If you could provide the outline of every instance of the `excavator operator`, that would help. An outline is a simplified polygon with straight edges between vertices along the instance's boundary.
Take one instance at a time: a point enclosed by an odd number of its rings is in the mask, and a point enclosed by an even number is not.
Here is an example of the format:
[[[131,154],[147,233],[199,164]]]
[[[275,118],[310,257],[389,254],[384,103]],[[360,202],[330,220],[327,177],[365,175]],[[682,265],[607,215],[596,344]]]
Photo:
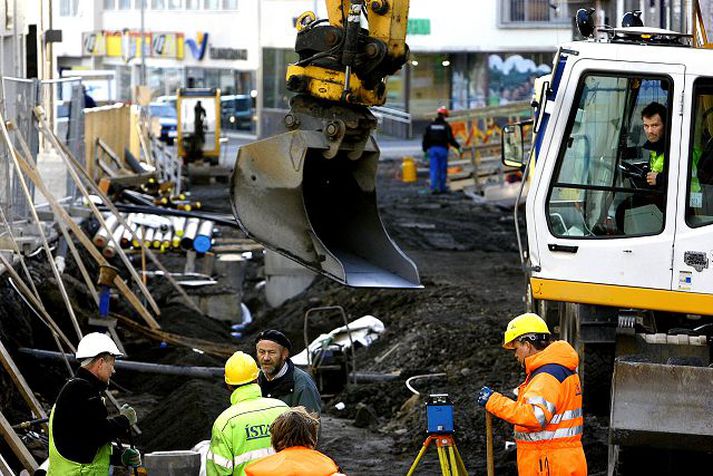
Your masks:
[[[544,320],[535,313],[525,313],[510,320],[504,335],[503,348],[514,351],[515,357],[526,370],[526,380],[517,388],[517,401],[513,400],[485,386],[480,390],[477,403],[492,414],[514,425],[514,437],[516,441],[518,472],[520,476],[549,474],[562,476],[566,475],[583,476],[587,475],[587,465],[581,441],[583,430],[582,393],[577,370],[579,360],[577,352],[565,341],[552,341],[550,332]]]

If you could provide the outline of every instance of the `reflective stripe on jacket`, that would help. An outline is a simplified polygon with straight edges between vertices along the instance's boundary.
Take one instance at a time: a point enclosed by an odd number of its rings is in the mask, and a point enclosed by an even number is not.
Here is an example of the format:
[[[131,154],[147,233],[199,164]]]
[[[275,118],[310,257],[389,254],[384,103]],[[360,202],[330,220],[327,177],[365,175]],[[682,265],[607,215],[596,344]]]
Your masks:
[[[582,395],[580,381],[576,371],[579,361],[576,351],[565,341],[556,341],[543,350],[525,359],[527,379],[519,386],[517,402],[498,393],[493,393],[486,406],[486,410],[498,417],[513,424],[518,456],[518,471],[520,475],[587,475],[586,462],[581,442],[583,430]]]
[[[213,426],[210,447],[207,455],[206,472],[207,476],[218,475],[243,475],[245,465],[250,462],[270,455],[274,453],[271,446],[269,429],[272,422],[281,414],[290,409],[285,403],[276,399],[261,397],[260,387],[256,384],[250,384],[237,388],[231,395],[231,406],[224,411],[216,420]]]
[[[258,461],[248,464],[245,469],[246,476],[331,476],[339,473],[339,469],[335,462],[327,456],[315,450],[302,447],[289,447],[275,454]]]
[[[108,443],[100,447],[91,463],[87,464],[83,464],[69,460],[61,455],[57,449],[54,439],[53,428],[55,409],[54,405],[50,413],[49,426],[49,459],[50,461],[47,473],[48,476],[108,476],[110,467],[111,445],[112,444]]]

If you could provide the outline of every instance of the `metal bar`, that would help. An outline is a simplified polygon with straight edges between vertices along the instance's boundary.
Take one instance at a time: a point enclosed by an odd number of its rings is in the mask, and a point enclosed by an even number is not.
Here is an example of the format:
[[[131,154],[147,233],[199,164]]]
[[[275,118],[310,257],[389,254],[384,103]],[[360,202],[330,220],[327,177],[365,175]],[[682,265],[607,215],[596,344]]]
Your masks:
[[[33,473],[39,466],[30,452],[12,428],[12,426],[0,410],[0,431],[3,437],[25,469],[31,473]]]

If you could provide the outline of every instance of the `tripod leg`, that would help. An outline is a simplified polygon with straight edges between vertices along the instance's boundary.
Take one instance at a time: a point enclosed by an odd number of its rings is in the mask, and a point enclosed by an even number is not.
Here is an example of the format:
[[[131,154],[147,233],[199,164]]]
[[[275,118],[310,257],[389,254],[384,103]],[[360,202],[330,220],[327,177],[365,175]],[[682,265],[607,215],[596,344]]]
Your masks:
[[[416,457],[409,470],[406,476],[412,476],[431,442],[431,438],[427,438],[424,442],[421,449]]]
[[[450,466],[449,463],[448,458],[445,447],[438,446],[437,448],[441,470],[443,476],[451,476]]]
[[[457,448],[454,443],[453,450],[455,454],[456,466],[458,472],[458,476],[468,476],[468,473],[465,467],[465,465],[461,456]]]
[[[455,448],[454,446],[451,446],[447,447],[449,459],[450,467],[453,474],[453,476],[462,476],[455,456]]]

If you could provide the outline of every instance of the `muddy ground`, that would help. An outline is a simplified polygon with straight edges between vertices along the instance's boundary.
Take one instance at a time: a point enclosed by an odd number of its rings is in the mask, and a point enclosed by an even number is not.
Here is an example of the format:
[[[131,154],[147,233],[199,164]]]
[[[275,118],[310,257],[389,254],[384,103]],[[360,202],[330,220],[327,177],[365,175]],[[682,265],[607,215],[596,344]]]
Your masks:
[[[352,320],[369,313],[384,321],[386,331],[378,342],[357,354],[357,369],[375,373],[399,373],[394,381],[353,385],[325,402],[321,449],[335,459],[348,474],[405,474],[425,438],[425,413],[422,400],[412,396],[403,383],[410,376],[444,372],[447,377],[415,383],[423,395],[448,392],[455,404],[456,443],[471,474],[485,473],[485,427],[483,411],[475,405],[475,395],[483,384],[507,393],[524,378],[512,355],[500,348],[503,328],[510,318],[524,309],[522,293],[524,287],[510,209],[474,201],[461,193],[431,196],[422,177],[417,184],[402,184],[398,179],[398,162],[381,164],[378,187],[380,212],[388,231],[418,266],[424,288],[420,290],[355,290],[318,277],[307,291],[276,309],[268,309],[255,285],[262,280],[260,255],[249,264],[243,299],[255,316],[255,323],[239,341],[231,337],[228,324],[200,316],[175,299],[173,291],[164,283],[152,282],[152,289],[163,310],[159,323],[168,331],[234,345],[237,350],[254,351],[252,337],[265,327],[281,327],[301,350],[304,311],[314,306],[341,305]],[[227,405],[228,394],[221,382],[120,372],[115,377],[118,398],[136,405],[143,434],[136,441],[143,451],[186,449],[209,437],[212,421]],[[37,361],[17,353],[19,346],[56,350],[50,335],[19,299],[4,278],[0,282],[0,338],[16,357],[29,384],[47,406],[51,405],[67,373],[61,364]],[[221,366],[222,360],[181,347],[167,346],[122,329],[121,335],[132,360],[189,365]],[[587,416],[585,431],[585,447],[591,474],[604,474],[606,463],[606,421]],[[69,335],[71,327],[41,255],[29,260],[47,307]],[[497,475],[516,475],[511,426],[495,420],[495,463]],[[5,416],[13,423],[30,417],[6,373],[0,376],[0,402]],[[95,311],[72,263],[65,278],[73,300],[80,304],[80,320],[84,321]],[[194,192],[211,210],[229,211],[227,185],[195,186]],[[320,314],[309,329],[315,335],[341,325],[339,314]],[[428,452],[417,474],[440,474],[433,449]],[[165,261],[171,269],[180,269],[182,260],[172,257]],[[131,316],[131,310],[117,303],[114,309]],[[239,236],[236,230],[222,229],[226,237]],[[334,406],[344,402],[343,411]]]

